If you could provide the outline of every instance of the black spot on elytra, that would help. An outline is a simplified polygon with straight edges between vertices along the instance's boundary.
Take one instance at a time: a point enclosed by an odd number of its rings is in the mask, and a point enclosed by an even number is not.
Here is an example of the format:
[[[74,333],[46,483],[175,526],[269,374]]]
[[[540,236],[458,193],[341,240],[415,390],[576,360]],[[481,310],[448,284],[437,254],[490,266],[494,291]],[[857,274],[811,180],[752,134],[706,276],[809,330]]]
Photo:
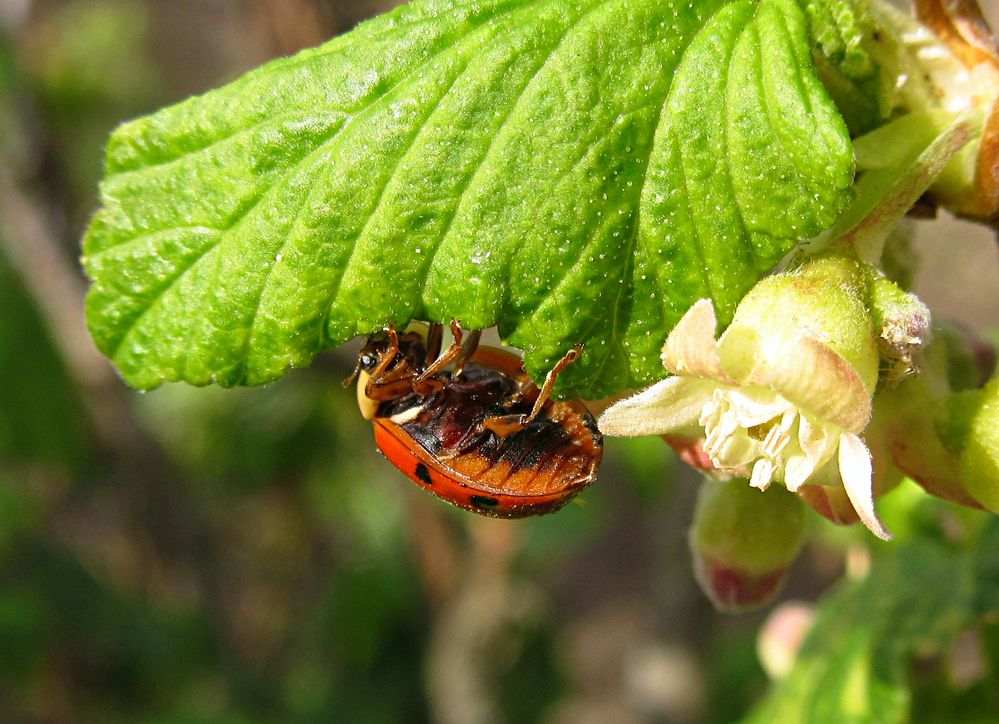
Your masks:
[[[492,509],[499,505],[499,500],[496,498],[488,496],[476,495],[471,495],[471,501],[472,505],[481,509]]]
[[[594,418],[588,411],[583,416],[583,422],[591,436],[592,439],[595,446],[602,447],[602,435]]]
[[[415,477],[428,486],[433,485],[433,480],[427,467],[422,463],[418,463],[415,469]]]

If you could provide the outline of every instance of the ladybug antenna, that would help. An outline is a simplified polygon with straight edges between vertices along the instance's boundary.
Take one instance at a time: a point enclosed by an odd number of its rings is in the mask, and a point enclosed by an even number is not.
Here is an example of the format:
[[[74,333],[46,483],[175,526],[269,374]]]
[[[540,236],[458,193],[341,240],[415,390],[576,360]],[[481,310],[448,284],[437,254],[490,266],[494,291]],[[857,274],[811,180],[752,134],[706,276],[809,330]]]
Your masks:
[[[352,385],[357,379],[360,373],[361,369],[361,358],[359,354],[358,360],[353,371],[347,378],[342,381],[342,387],[346,388]]]

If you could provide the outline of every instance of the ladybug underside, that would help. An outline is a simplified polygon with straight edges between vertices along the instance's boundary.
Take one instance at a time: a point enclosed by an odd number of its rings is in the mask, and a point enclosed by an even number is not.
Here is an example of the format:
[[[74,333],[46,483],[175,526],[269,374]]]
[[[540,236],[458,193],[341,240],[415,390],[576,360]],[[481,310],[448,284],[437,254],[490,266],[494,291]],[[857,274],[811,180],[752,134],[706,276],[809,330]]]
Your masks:
[[[440,391],[424,398],[413,394],[381,402],[375,419],[391,423],[388,428],[397,438],[399,429],[427,453],[418,457],[440,470],[448,483],[505,496],[525,496],[525,501],[553,495],[569,497],[580,488],[592,482],[599,462],[601,442],[594,420],[577,402],[546,402],[542,414],[517,432],[502,437],[482,426],[486,417],[529,413],[537,395],[516,396],[521,382],[506,373],[472,363],[468,364],[457,379],[450,378]],[[419,481],[431,489],[429,474]]]

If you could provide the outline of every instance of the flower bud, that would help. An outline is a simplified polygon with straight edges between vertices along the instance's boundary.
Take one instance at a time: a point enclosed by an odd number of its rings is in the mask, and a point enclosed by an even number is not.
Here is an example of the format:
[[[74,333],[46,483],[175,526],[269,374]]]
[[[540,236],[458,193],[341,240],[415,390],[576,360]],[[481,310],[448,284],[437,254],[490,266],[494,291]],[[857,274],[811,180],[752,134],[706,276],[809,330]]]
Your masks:
[[[869,267],[854,259],[834,255],[815,259],[794,270],[762,279],[740,302],[731,324],[718,344],[726,371],[738,380],[747,377],[781,388],[781,393],[803,409],[814,408],[816,415],[826,416],[834,399],[844,397],[834,389],[843,382],[830,367],[829,372],[822,368],[802,370],[801,365],[821,363],[807,348],[808,340],[813,340],[846,362],[863,389],[855,393],[869,397],[877,382],[879,360],[870,314],[866,306]],[[843,427],[855,427],[856,415],[847,415]],[[860,430],[867,421],[868,407],[861,416]],[[791,373],[801,390],[792,389]],[[850,399],[850,409],[857,408]]]
[[[694,558],[695,574],[703,590],[720,611],[743,611],[762,606],[773,599],[782,587],[789,567],[799,553],[804,538],[804,518],[802,504],[796,497],[778,486],[762,491],[750,487],[745,480],[735,478],[730,480],[707,480],[703,483],[689,537]]]
[[[886,379],[889,384],[896,384],[914,371],[913,355],[930,341],[931,315],[927,306],[914,295],[903,290],[887,278],[876,276],[870,284],[870,307],[872,319],[878,332],[878,346],[881,358],[887,367]]]
[[[769,616],[758,634],[757,643],[757,653],[761,664],[771,680],[780,680],[790,672],[794,664],[799,650],[814,622],[815,612],[811,604],[795,601],[789,601],[779,605]]]
[[[972,498],[993,513],[999,513],[999,376],[995,376],[979,393],[966,393],[957,398],[961,416],[968,420],[967,433],[960,452],[960,473],[964,488]]]
[[[982,388],[996,370],[996,351],[993,345],[967,328],[953,322],[945,320],[935,326],[934,335],[939,341],[943,356],[937,363],[943,365],[950,390],[956,392]]]
[[[930,376],[925,371],[919,375],[908,378],[896,387],[882,390],[875,401],[875,412],[867,436],[876,452],[883,451],[895,466],[918,483],[928,492],[943,499],[966,506],[978,507],[961,485],[958,459],[942,442],[937,424],[937,420],[943,420],[947,411],[946,398],[933,392]]]
[[[977,350],[967,347],[962,336],[948,333],[940,335],[922,356],[922,374],[907,379],[896,387],[882,390],[875,399],[874,416],[867,435],[877,459],[883,454],[896,466],[933,495],[962,505],[999,512],[999,378],[995,378],[982,389],[967,389],[981,374]]]

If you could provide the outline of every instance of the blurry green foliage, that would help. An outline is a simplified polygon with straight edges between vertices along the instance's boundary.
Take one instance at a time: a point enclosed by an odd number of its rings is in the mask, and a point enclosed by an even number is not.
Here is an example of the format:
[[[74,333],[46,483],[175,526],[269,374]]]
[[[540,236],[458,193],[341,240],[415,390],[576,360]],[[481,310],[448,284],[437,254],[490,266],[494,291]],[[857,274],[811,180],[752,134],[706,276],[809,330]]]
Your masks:
[[[101,691],[101,696],[83,699],[78,715],[86,721],[102,721],[116,712],[118,716],[169,698],[185,682],[198,675],[210,664],[211,631],[199,617],[168,612],[96,580],[74,557],[43,541],[37,533],[25,536],[16,553],[7,557],[0,579],[0,648],[4,653],[0,677],[0,691],[7,701],[32,700],[49,695],[65,695],[57,689],[68,684],[81,691]],[[46,685],[58,687],[54,692],[45,692]],[[69,699],[56,705],[71,706]]]
[[[5,100],[4,96],[9,90],[14,80],[15,68],[13,54],[9,37],[0,25],[0,101]]]
[[[150,18],[147,4],[138,0],[76,0],[55,4],[31,29],[22,42],[19,83],[34,97],[32,121],[41,123],[52,147],[49,156],[40,160],[54,187],[49,189],[66,195],[73,225],[80,226],[92,211],[93,190],[101,175],[101,159],[107,134],[124,119],[145,111],[163,101],[160,77],[149,57]]]
[[[999,520],[978,515],[962,528],[964,541],[949,541],[940,528],[935,535],[916,535],[904,543],[879,546],[872,569],[862,581],[844,583],[822,601],[815,624],[802,647],[793,669],[749,720],[757,722],[874,722],[939,721],[913,705],[913,687],[921,682],[910,674],[913,661],[944,656],[957,635],[968,628],[974,629],[999,612]],[[991,682],[977,691],[975,719],[999,710],[999,690],[995,688],[994,672],[984,670],[982,676],[992,674]],[[954,683],[946,682],[915,698],[943,704],[936,711],[953,721]]]
[[[37,30],[29,51],[29,69],[51,109],[58,115],[74,113],[83,108],[102,108],[105,114],[115,110],[115,106],[132,104],[137,99],[152,99],[155,74],[145,55],[146,40],[149,24],[148,11],[145,4],[136,0],[80,0],[60,5]]]
[[[707,679],[708,687],[706,721],[719,724],[726,724],[736,721],[745,714],[747,702],[757,701],[766,691],[767,679],[757,656],[756,635],[759,624],[756,620],[734,619],[711,639],[707,660],[709,669]]]
[[[0,245],[0,379],[7,381],[0,399],[0,460],[40,461],[67,469],[74,467],[88,454],[89,444],[79,398],[32,300],[4,255]]]
[[[335,409],[351,399],[335,400],[334,395],[315,384],[315,380],[294,379],[287,383],[267,388],[234,390],[232,394],[212,388],[200,389],[179,385],[166,387],[137,399],[139,409],[150,429],[184,468],[205,478],[209,484],[230,484],[237,490],[252,490],[274,483],[276,478],[304,475],[309,468],[336,458],[338,438]],[[346,434],[359,434],[367,427],[356,423]],[[182,426],[175,423],[180,419],[187,421]]]
[[[543,721],[551,706],[567,693],[567,683],[555,653],[556,643],[556,632],[550,621],[537,622],[525,631],[516,659],[508,662],[507,670],[498,677],[499,691],[498,699],[506,722],[530,722]]]

